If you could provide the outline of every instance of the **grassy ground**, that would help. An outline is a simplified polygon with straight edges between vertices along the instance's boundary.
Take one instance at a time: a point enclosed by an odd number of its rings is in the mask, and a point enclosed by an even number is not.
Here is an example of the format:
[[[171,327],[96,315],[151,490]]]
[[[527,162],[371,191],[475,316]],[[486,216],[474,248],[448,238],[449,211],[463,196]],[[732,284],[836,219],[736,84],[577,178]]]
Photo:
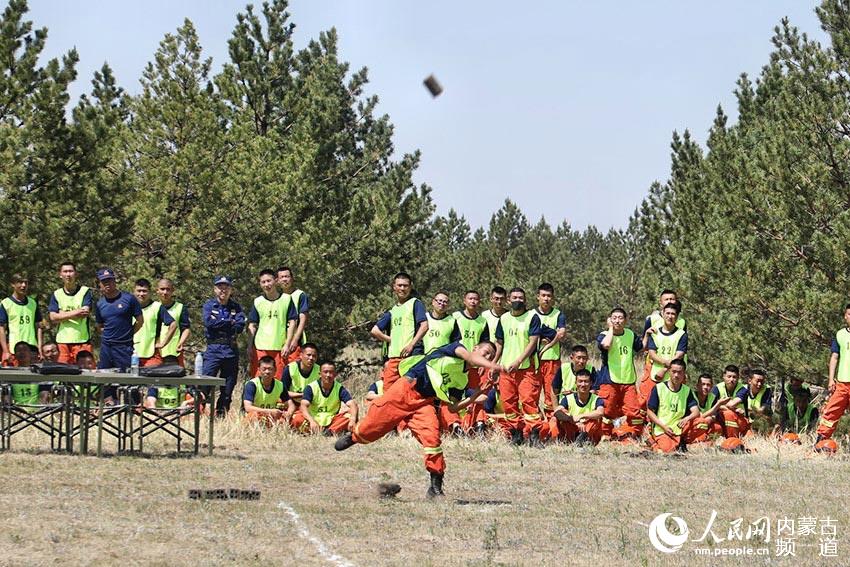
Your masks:
[[[803,447],[778,447],[763,439],[752,443],[757,452],[747,455],[723,455],[712,449],[693,449],[685,458],[639,457],[637,447],[605,446],[591,451],[556,445],[545,449],[515,448],[503,440],[447,439],[446,499],[433,503],[424,498],[427,481],[418,444],[407,436],[389,437],[367,447],[357,446],[342,454],[334,453],[331,438],[304,438],[282,430],[266,431],[244,427],[235,419],[219,426],[214,458],[170,458],[164,437],[146,443],[146,449],[163,455],[147,458],[120,456],[99,459],[38,452],[44,440],[29,433],[13,440],[13,451],[0,455],[0,475],[5,513],[0,521],[0,565],[21,565],[66,563],[185,565],[219,561],[241,564],[334,565],[326,556],[338,555],[337,564],[376,565],[522,565],[537,564],[686,565],[707,560],[694,556],[693,545],[667,556],[650,547],[646,525],[658,514],[669,511],[689,522],[694,540],[702,534],[712,509],[719,512],[714,532],[725,537],[730,520],[743,516],[745,525],[766,514],[772,520],[805,515],[838,519],[839,557],[834,564],[848,564],[847,517],[846,458],[812,455]],[[232,488],[262,490],[261,501],[194,501],[187,498],[188,489]],[[818,556],[818,535],[798,539],[796,565],[830,564]],[[396,500],[379,500],[374,487],[384,479],[403,485]],[[505,503],[459,504],[456,499],[501,501]],[[740,564],[743,560],[714,558],[708,564]],[[771,561],[783,564],[770,541]]]

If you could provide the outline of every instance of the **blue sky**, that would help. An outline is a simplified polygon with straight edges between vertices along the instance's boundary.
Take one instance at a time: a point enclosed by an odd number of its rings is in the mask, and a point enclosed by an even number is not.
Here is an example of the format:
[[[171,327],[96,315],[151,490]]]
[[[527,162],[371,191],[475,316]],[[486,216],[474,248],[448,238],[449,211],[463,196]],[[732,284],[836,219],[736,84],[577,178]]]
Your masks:
[[[669,171],[669,142],[673,131],[688,128],[702,142],[719,103],[734,117],[734,82],[742,71],[755,76],[767,61],[774,27],[783,16],[814,37],[823,38],[812,2],[781,0],[686,2],[541,1],[533,3],[381,0],[365,1],[294,0],[290,5],[297,48],[333,25],[339,31],[341,56],[356,68],[368,66],[371,82],[367,92],[380,95],[380,111],[389,114],[396,128],[396,151],[423,151],[416,180],[431,185],[439,214],[454,208],[475,227],[485,225],[506,197],[516,201],[533,222],[543,215],[551,225],[566,220],[574,227],[624,227],[652,181],[665,179]],[[196,25],[206,54],[214,59],[215,70],[227,56],[227,40],[244,2],[187,0],[105,1],[30,0],[31,20],[49,29],[47,56],[56,56],[76,46],[81,58],[73,95],[88,91],[92,72],[107,60],[127,92],[138,93],[141,73],[165,33],[175,30],[187,16]],[[446,90],[433,100],[421,84],[433,72]]]

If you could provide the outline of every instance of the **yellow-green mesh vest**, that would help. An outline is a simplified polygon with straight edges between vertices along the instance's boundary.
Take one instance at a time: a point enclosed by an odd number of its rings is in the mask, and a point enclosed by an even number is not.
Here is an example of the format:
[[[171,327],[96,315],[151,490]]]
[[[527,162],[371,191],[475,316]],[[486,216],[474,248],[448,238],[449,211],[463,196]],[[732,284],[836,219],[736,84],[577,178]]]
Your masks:
[[[590,393],[588,401],[584,406],[579,405],[577,392],[567,395],[567,413],[574,418],[580,418],[582,415],[587,414],[595,410],[598,397],[596,394]]]
[[[799,433],[805,432],[808,428],[812,420],[813,411],[817,408],[812,403],[808,404],[803,416],[801,417],[797,415],[795,402],[794,404],[793,398],[786,406],[788,418],[788,423],[792,428],[794,432]]]
[[[495,342],[496,338],[496,331],[500,320],[500,316],[498,316],[491,311],[493,310],[487,309],[482,315],[486,322],[488,329],[488,333],[491,341]]]
[[[676,352],[679,341],[685,333],[682,329],[678,328],[670,335],[665,335],[662,331],[664,326],[656,328],[656,332],[652,335],[652,339],[656,347],[656,354],[661,357],[672,360]],[[660,364],[654,362],[651,371],[651,379],[655,382],[656,374],[664,367]],[[669,370],[665,375],[665,379],[669,379]],[[685,355],[685,361],[687,361],[687,355]]]
[[[296,327],[299,321],[301,312],[299,307],[300,303],[300,299],[304,292],[299,289],[295,289],[291,295],[292,301],[294,305],[298,319],[296,319]],[[299,340],[299,345],[304,345],[307,341],[306,325]]]
[[[576,378],[572,368],[572,363],[569,360],[561,365],[561,372],[562,384],[561,389],[558,393],[558,403],[562,400],[566,392],[574,392],[576,389]],[[587,371],[592,373],[593,367],[591,363],[586,363],[585,368]]]
[[[254,307],[258,315],[257,329],[254,338],[254,345],[256,349],[263,350],[278,351],[282,349],[286,338],[287,321],[286,317],[292,300],[288,294],[282,294],[276,300],[270,301],[262,295],[254,299]]]
[[[767,388],[763,386],[759,393],[754,397],[747,395],[747,406],[748,414],[750,410],[758,409],[760,410],[763,406],[763,399]]]
[[[375,382],[376,386],[376,392],[378,396],[382,396],[384,392],[384,384],[383,380],[379,380]]]
[[[660,312],[656,310],[649,316],[650,320],[650,327],[656,329],[663,327],[664,323],[663,317],[661,316]],[[677,319],[676,323],[676,327],[684,331],[686,323],[684,318],[680,314]],[[647,352],[646,360],[649,364],[652,362]]]
[[[165,309],[177,323],[177,329],[169,342],[161,351],[161,357],[172,356],[178,356],[177,348],[180,338],[182,332],[179,326],[180,318],[181,318],[184,307],[182,303],[175,301],[172,306]]]
[[[503,345],[502,360],[507,364],[511,364],[518,359],[528,345],[530,327],[532,319],[535,315],[534,311],[529,310],[519,316],[515,316],[508,312],[502,315],[500,321],[502,326],[504,347]],[[532,354],[521,362],[517,369],[525,369],[530,367],[532,360],[536,360],[536,354],[532,352]]]
[[[837,332],[836,337],[839,348],[839,362],[837,370],[836,379],[839,382],[850,382],[850,332],[846,327]]]
[[[616,384],[635,384],[636,380],[636,374],[634,366],[634,350],[635,334],[629,329],[625,329],[622,335],[614,335],[613,339],[607,354],[607,364],[611,381]]]
[[[67,344],[86,343],[91,339],[90,334],[88,320],[88,316],[83,318],[69,319],[59,322],[55,338],[57,343]],[[89,292],[89,288],[81,285],[74,295],[68,295],[63,288],[57,289],[53,295],[57,303],[60,312],[67,312],[76,310],[82,308],[84,296]]]
[[[302,393],[307,385],[312,382],[319,379],[320,373],[319,364],[314,363],[312,368],[308,376],[303,376],[301,372],[300,361],[294,361],[288,365],[291,382],[290,391],[300,393]]]
[[[454,316],[460,331],[461,337],[461,342],[466,349],[471,351],[473,347],[479,343],[484,330],[488,325],[486,319],[480,314],[474,319],[470,319],[461,311],[455,311]],[[489,336],[494,340],[495,334]]]
[[[255,395],[252,403],[255,407],[263,409],[275,409],[280,401],[284,386],[280,380],[275,379],[273,385],[271,393],[266,392],[259,377],[255,377],[249,381],[255,385]]]
[[[11,384],[12,398],[15,404],[20,405],[39,405],[39,386],[36,382],[31,384]]]
[[[176,408],[181,404],[180,395],[183,391],[181,387],[175,386],[169,387],[157,386],[156,408],[165,409],[172,409]]]
[[[331,424],[334,418],[339,412],[341,405],[340,393],[342,386],[338,381],[335,381],[328,395],[324,396],[319,380],[309,384],[308,386],[312,391],[313,396],[308,409],[310,413],[319,425],[325,427]]]
[[[556,331],[558,318],[561,312],[556,308],[552,308],[548,314],[544,315],[539,310],[535,310],[542,324]],[[560,360],[561,354],[561,350],[560,343],[557,343],[541,355],[539,355],[540,360]],[[542,340],[539,344],[539,348],[543,347]]]
[[[720,399],[729,398],[736,396],[745,387],[742,383],[738,382],[735,387],[733,392],[730,395],[727,390],[725,382],[721,382],[716,385],[719,395]]]
[[[713,393],[709,392],[706,397],[705,404],[699,404],[699,398],[695,396],[697,400],[697,403],[699,407],[700,413],[704,413],[712,408],[717,399]]]
[[[7,297],[0,302],[4,307],[8,317],[8,335],[7,339],[10,351],[13,351],[16,344],[23,341],[32,346],[37,346],[36,320],[37,302],[32,298],[27,296],[27,301],[25,305],[21,305],[14,301],[11,297]]]
[[[669,382],[663,382],[655,386],[659,401],[659,406],[656,414],[660,421],[665,424],[677,435],[681,434],[681,429],[678,425],[678,422],[685,417],[687,409],[687,401],[691,391],[689,386],[682,384],[678,392],[673,392],[668,386]],[[655,435],[659,435],[664,433],[663,429],[657,425],[654,425],[653,430]]]
[[[444,356],[429,360],[426,364],[426,368],[429,380],[438,398],[443,401],[450,403],[449,390],[452,389],[465,390],[468,384],[468,377],[465,363],[462,359],[451,356]]]
[[[449,344],[451,335],[456,321],[454,317],[447,315],[440,319],[436,319],[428,312],[426,316],[429,328],[422,340],[426,355],[441,347]]]
[[[141,358],[149,358],[154,356],[157,331],[160,323],[159,318],[159,310],[161,306],[161,302],[155,301],[146,307],[142,308],[143,324],[141,328],[135,333],[133,338],[134,344],[134,352]]]
[[[387,355],[390,358],[396,358],[400,357],[402,348],[408,344],[414,338],[417,326],[414,317],[414,306],[417,299],[411,296],[406,302],[400,305],[396,304],[390,311],[391,321],[390,336],[391,340],[388,346]]]

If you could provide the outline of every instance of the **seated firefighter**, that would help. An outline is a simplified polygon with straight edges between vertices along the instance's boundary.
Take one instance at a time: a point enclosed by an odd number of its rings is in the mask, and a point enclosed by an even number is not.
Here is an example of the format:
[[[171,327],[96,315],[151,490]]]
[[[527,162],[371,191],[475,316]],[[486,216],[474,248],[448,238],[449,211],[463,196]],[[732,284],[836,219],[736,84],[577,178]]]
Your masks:
[[[293,427],[304,432],[318,433],[322,432],[326,435],[338,434],[351,429],[358,423],[358,405],[347,390],[336,378],[336,368],[334,362],[325,362],[320,367],[320,379],[310,383],[304,388],[300,405],[300,414],[295,414],[292,420]]]
[[[261,422],[268,426],[288,423],[295,410],[295,405],[282,381],[275,379],[278,373],[275,358],[267,355],[258,359],[258,376],[252,379],[246,383],[243,394],[243,408],[246,414],[245,419],[249,422]]]
[[[696,420],[700,415],[698,404],[691,388],[684,383],[686,364],[684,360],[680,358],[672,361],[669,367],[669,377],[668,381],[656,384],[651,391],[647,404],[647,417],[653,425],[650,436],[650,445],[654,450],[662,452],[687,451],[687,439]]]

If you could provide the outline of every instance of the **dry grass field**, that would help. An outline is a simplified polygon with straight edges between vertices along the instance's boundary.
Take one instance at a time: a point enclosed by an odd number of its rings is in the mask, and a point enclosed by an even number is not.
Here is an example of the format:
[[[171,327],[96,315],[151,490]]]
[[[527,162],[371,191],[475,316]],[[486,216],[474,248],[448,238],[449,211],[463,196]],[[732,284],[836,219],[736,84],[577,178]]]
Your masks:
[[[13,437],[13,450],[0,454],[0,490],[4,512],[0,517],[0,565],[193,565],[217,563],[240,565],[737,565],[741,564],[850,565],[850,493],[847,482],[850,451],[831,457],[810,453],[808,446],[782,446],[765,439],[751,440],[752,454],[730,456],[711,447],[694,448],[684,457],[653,455],[636,446],[604,445],[592,450],[554,444],[542,449],[513,447],[505,439],[446,439],[446,498],[434,502],[424,499],[428,481],[418,444],[407,434],[389,437],[369,446],[356,446],[343,453],[334,452],[332,438],[298,436],[283,428],[268,430],[245,426],[237,416],[217,423],[214,457],[178,457],[165,434],[145,440],[146,456],[115,456],[113,441],[106,441],[107,457],[55,455],[44,449],[47,440],[29,432]],[[695,548],[706,547],[705,553],[724,553],[724,548],[761,547],[757,540],[696,544],[715,510],[714,534],[725,539],[734,519],[742,518],[744,535],[749,524],[766,515],[772,524],[767,557],[697,556]],[[808,517],[836,520],[837,558],[819,557],[819,534],[796,537],[795,557],[777,557],[777,522],[783,518]],[[671,513],[687,521],[691,536],[681,550],[667,554],[652,548],[647,525],[660,513]],[[260,489],[260,501],[200,501],[187,498],[189,489]],[[352,390],[362,394],[376,371],[365,361],[345,378]],[[398,498],[387,500],[377,497],[376,484],[390,480],[403,486]]]

